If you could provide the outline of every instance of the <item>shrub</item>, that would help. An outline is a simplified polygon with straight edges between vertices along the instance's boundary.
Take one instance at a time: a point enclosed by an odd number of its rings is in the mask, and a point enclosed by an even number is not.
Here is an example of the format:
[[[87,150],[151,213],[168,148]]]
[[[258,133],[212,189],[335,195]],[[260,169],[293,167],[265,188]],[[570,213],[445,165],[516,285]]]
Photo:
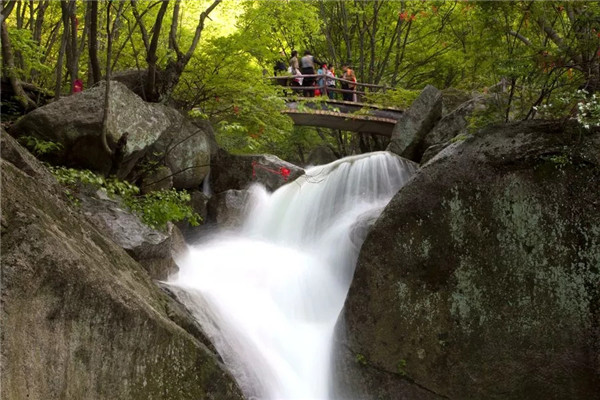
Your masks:
[[[63,167],[50,167],[51,171],[60,183],[67,187],[66,195],[78,204],[78,200],[72,194],[78,190],[78,185],[83,184],[91,185],[105,191],[111,197],[120,196],[127,207],[139,216],[144,223],[156,229],[163,229],[168,222],[180,221],[187,219],[192,226],[198,226],[202,217],[193,211],[189,204],[191,197],[187,191],[178,191],[174,189],[156,191],[140,196],[138,187],[128,182],[120,180],[115,177],[105,178],[90,171]]]

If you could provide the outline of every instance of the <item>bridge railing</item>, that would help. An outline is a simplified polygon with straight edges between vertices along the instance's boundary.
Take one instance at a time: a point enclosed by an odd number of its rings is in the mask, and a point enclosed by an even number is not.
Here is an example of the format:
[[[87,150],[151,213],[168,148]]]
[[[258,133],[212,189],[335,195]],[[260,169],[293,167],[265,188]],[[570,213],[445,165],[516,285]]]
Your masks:
[[[296,75],[288,75],[265,77],[265,79],[273,80],[277,81],[280,86],[290,89],[293,91],[314,91],[319,90],[322,94],[331,91],[338,93],[346,93],[357,94],[357,102],[362,102],[362,97],[367,93],[366,91],[368,88],[371,92],[375,92],[379,90],[386,91],[387,87],[383,85],[378,85],[351,81],[341,78],[328,76],[320,74],[307,74],[303,75],[300,74]],[[311,86],[305,86],[289,85],[290,81],[297,79],[303,79],[305,78],[316,78],[315,83],[322,79],[323,83],[327,80],[333,80],[355,86],[355,89],[342,89],[336,87],[332,88],[323,84],[318,84]],[[365,89],[363,91],[356,89],[360,87]]]

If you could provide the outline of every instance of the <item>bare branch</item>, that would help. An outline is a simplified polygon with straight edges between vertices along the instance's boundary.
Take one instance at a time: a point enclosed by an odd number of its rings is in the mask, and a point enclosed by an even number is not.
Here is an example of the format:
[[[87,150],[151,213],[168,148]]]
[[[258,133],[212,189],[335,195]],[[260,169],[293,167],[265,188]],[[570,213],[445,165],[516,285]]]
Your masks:
[[[508,31],[508,34],[515,37],[520,40],[525,44],[528,46],[532,46],[532,44],[529,39],[526,38],[526,37],[519,33],[514,31]]]

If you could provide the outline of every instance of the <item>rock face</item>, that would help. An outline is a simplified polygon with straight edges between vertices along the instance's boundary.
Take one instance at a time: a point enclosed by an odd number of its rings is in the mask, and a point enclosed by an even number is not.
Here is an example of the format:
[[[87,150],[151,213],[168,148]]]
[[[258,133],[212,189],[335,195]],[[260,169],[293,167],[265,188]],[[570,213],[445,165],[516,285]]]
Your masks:
[[[111,85],[110,101],[111,111],[107,140],[110,148],[114,149],[126,140],[121,159],[117,160],[102,149],[101,139],[105,85],[101,84],[78,94],[66,97],[31,112],[18,121],[11,130],[13,136],[31,136],[60,143],[64,147],[55,156],[54,162],[81,168],[86,168],[105,174],[111,172],[122,178],[126,177],[141,158],[148,154],[152,161],[159,160],[160,164],[169,168],[173,175],[173,184],[175,188],[182,189],[198,187],[210,169],[210,161],[212,128],[205,122],[192,122],[175,110],[159,104],[147,103],[121,83],[115,81]]]
[[[443,117],[428,134],[424,137],[423,146],[426,149],[420,161],[422,165],[427,162],[440,151],[451,143],[451,140],[459,136],[468,134],[469,117],[477,110],[485,109],[493,99],[490,95],[479,95],[465,102],[448,114]]]
[[[184,255],[187,250],[182,235],[177,227],[169,223],[165,232],[153,229],[143,223],[140,218],[130,212],[117,201],[101,196],[89,196],[81,195],[81,210],[96,226],[144,267],[152,278],[162,280],[177,271],[176,259]]]
[[[146,68],[140,71],[136,70],[121,71],[111,75],[111,80],[117,81],[121,83],[141,98],[146,100],[145,91],[145,86],[147,81],[147,77],[148,73]],[[155,74],[156,86],[159,87],[162,85],[162,75],[160,72]]]
[[[155,170],[149,172],[143,175],[143,183],[141,187],[141,193],[146,194],[154,191],[167,190],[173,188],[173,174],[171,169],[165,166],[160,166]]]
[[[219,227],[226,228],[233,228],[241,226],[245,213],[248,200],[250,195],[247,190],[229,190],[217,194],[208,201],[208,216],[209,222],[215,222]]]
[[[151,154],[158,154],[168,168],[173,172],[173,187],[180,189],[197,188],[201,183],[210,170],[210,150],[209,137],[214,135],[211,125],[206,122],[194,122],[184,117],[177,111],[166,106],[156,105],[155,107],[160,108],[169,122],[168,127],[152,147],[150,151]]]
[[[464,141],[454,143],[428,163],[393,198],[368,235],[361,250],[353,282],[338,329],[347,328],[347,338],[340,338],[339,358],[353,379],[342,382],[355,394],[366,389],[352,385],[385,383],[371,392],[380,391],[380,398],[399,398],[392,388],[411,383],[447,399],[597,399],[600,375],[600,132],[581,136],[551,123],[531,122],[489,128]]]
[[[0,135],[0,143],[1,159],[8,161],[27,174],[36,179],[46,186],[51,187],[56,183],[55,179],[49,171],[41,165],[37,159],[17,142],[17,141],[2,129]]]
[[[442,92],[428,84],[410,107],[401,117],[395,125],[390,143],[387,148],[387,150],[414,161],[419,161],[425,149],[423,142],[425,136],[434,126],[441,117],[442,109]]]
[[[182,320],[181,313],[174,313],[173,301],[156,287],[140,265],[62,200],[62,188],[47,183],[4,159],[0,161],[2,170],[1,245],[2,291],[1,382],[0,397],[7,400],[28,399],[242,399],[242,395],[215,355],[189,330],[182,329],[173,320]]]
[[[111,169],[112,163],[111,156],[102,150],[101,139],[105,85],[101,85],[71,96],[65,97],[57,101],[37,109],[26,115],[16,123],[11,132],[15,136],[29,135],[63,144],[63,149],[58,155],[58,160],[66,164],[87,168],[103,173],[108,173]],[[127,143],[124,153],[123,164],[119,172],[122,177],[129,172],[135,163],[169,126],[169,122],[162,113],[158,113],[153,105],[146,103],[120,83],[112,82],[110,98],[111,116],[106,140],[113,149],[124,134],[128,132]]]
[[[273,155],[233,155],[221,150],[216,157],[212,160],[210,181],[212,192],[217,193],[232,189],[237,190],[247,189],[254,182],[262,183],[268,190],[272,191],[304,174],[304,170],[296,165],[284,161]],[[285,168],[289,171],[289,175],[286,180],[281,173],[281,168]]]
[[[447,115],[443,117],[429,133],[424,137],[424,147],[427,148],[433,145],[446,142],[458,135],[467,133],[468,121],[467,119],[476,108],[483,107],[484,98],[483,96],[479,96],[464,103]]]

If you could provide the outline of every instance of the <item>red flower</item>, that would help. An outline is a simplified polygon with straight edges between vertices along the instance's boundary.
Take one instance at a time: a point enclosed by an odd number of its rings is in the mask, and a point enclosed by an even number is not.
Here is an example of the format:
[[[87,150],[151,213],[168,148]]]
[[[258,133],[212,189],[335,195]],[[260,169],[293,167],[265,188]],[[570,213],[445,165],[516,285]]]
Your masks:
[[[289,176],[291,171],[288,169],[284,167],[280,167],[280,173],[284,179],[286,181]]]
[[[233,111],[237,116],[239,113],[239,108],[237,105],[233,107]]]

